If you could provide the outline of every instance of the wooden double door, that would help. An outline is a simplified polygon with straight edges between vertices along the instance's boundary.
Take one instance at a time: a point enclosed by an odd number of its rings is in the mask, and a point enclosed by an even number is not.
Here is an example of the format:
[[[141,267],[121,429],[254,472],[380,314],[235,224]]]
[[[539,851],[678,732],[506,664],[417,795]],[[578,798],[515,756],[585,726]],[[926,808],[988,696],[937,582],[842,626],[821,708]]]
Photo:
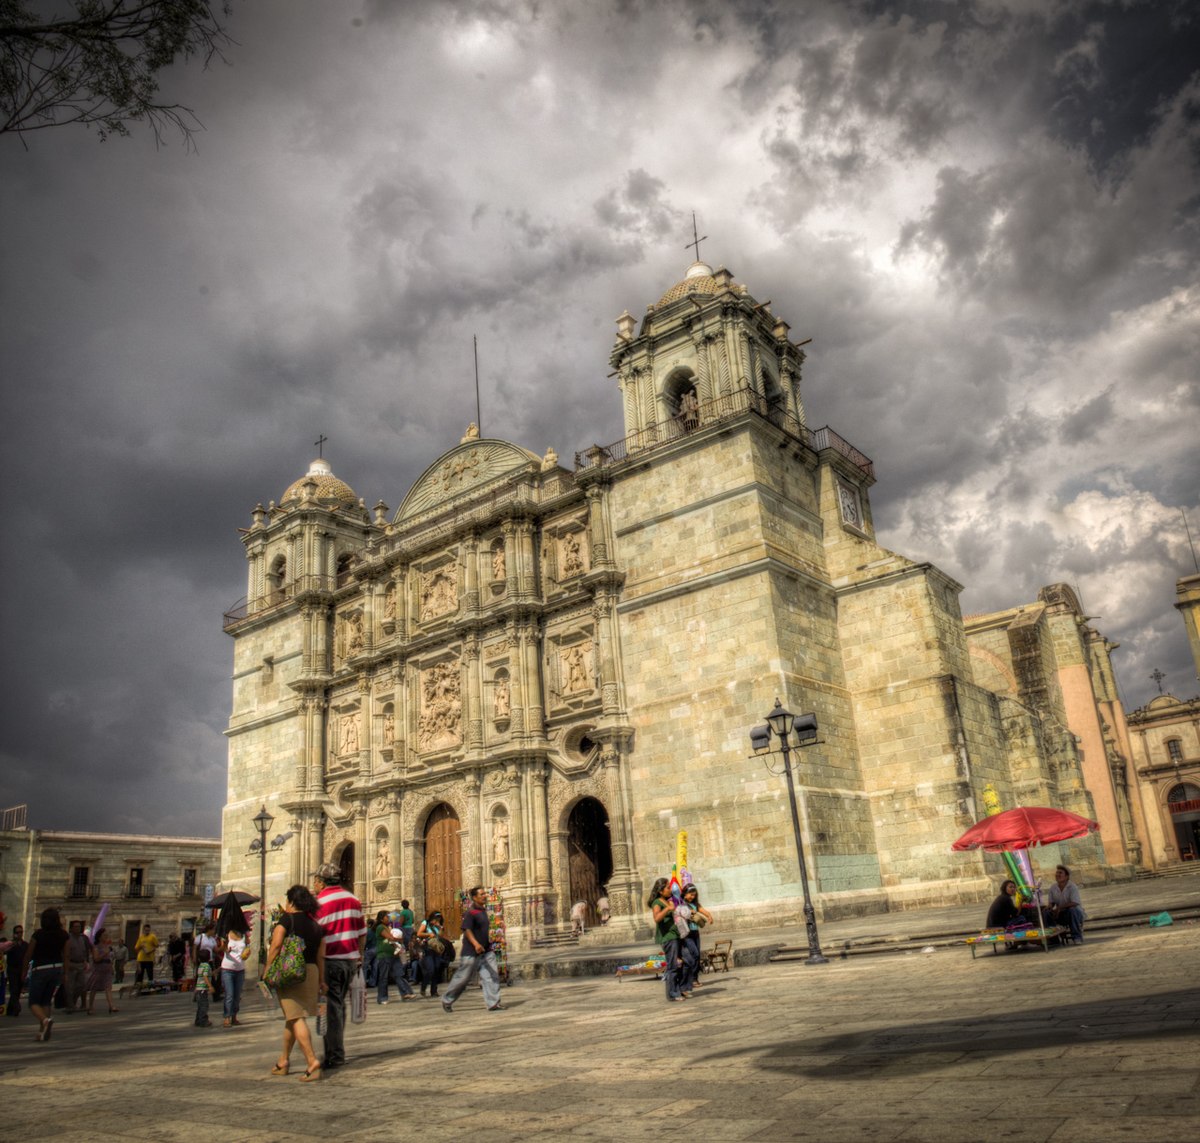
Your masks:
[[[459,817],[449,805],[441,803],[432,811],[425,825],[424,842],[424,901],[417,905],[418,918],[423,917],[433,910],[441,911],[450,937],[457,940],[461,918],[458,893],[463,889],[461,854],[461,829]]]

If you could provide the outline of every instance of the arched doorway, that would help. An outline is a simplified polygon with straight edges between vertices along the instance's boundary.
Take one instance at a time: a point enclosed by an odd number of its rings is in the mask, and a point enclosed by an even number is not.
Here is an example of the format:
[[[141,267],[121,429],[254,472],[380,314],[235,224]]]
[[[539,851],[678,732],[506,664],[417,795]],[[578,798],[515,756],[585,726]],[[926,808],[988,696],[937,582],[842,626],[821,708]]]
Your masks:
[[[596,926],[599,920],[595,906],[612,874],[613,868],[610,831],[607,812],[601,802],[591,797],[585,797],[572,809],[568,822],[568,861],[570,884],[570,905],[580,900],[586,903],[588,911],[588,927]]]
[[[1170,812],[1180,859],[1184,861],[1195,861],[1200,854],[1200,787],[1190,782],[1183,782],[1174,786],[1168,793],[1167,799]]]
[[[424,896],[422,916],[435,909],[441,911],[453,938],[457,939],[461,917],[458,894],[463,887],[462,878],[459,817],[449,805],[442,803],[434,808],[426,821],[424,833]]]
[[[337,859],[341,875],[342,886],[353,892],[355,883],[355,848],[354,843],[350,842],[345,845]]]

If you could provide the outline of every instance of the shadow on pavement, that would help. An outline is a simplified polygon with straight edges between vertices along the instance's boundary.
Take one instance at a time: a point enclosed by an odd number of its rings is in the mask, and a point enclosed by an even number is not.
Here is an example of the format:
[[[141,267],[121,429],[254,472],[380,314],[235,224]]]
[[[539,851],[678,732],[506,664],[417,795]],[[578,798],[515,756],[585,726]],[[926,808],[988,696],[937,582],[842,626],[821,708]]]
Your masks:
[[[1200,989],[1135,996],[1075,1004],[1054,1004],[990,1016],[977,1015],[776,1044],[766,1048],[731,1049],[705,1058],[719,1059],[760,1054],[756,1065],[768,1071],[788,1071],[814,1078],[857,1080],[884,1071],[891,1075],[922,1072],[945,1066],[948,1060],[966,1053],[979,1059],[1028,1050],[1195,1035],[1200,1025]]]

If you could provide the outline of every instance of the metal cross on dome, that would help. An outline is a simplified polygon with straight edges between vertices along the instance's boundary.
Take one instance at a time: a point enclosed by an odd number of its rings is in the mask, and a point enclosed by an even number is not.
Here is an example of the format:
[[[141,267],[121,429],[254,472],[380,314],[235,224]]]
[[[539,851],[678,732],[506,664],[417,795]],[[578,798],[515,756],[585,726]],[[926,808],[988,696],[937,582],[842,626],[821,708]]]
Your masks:
[[[693,220],[693,242],[685,245],[685,249],[695,249],[695,261],[699,261],[700,257],[699,246],[702,241],[707,240],[708,236],[699,237],[698,234],[695,211],[692,212]]]
[[[1156,668],[1149,677],[1155,681],[1160,695],[1163,693],[1162,682],[1166,676],[1160,669]]]
[[[323,457],[323,444],[327,442],[328,438],[323,434],[321,434],[316,442],[314,442],[314,446],[319,448],[319,457]]]

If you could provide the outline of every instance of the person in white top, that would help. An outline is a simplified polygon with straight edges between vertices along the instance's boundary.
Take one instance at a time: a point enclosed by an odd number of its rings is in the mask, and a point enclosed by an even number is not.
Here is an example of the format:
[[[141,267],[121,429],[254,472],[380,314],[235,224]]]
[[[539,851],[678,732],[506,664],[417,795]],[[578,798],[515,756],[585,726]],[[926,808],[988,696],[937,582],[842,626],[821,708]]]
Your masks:
[[[245,961],[251,953],[244,934],[232,928],[222,943],[221,971],[224,999],[224,1027],[238,1025],[238,1016],[245,975]]]
[[[1073,943],[1083,944],[1083,922],[1086,917],[1078,888],[1070,879],[1070,870],[1062,865],[1057,865],[1055,873],[1055,885],[1049,889],[1050,917],[1054,924],[1067,924]]]

